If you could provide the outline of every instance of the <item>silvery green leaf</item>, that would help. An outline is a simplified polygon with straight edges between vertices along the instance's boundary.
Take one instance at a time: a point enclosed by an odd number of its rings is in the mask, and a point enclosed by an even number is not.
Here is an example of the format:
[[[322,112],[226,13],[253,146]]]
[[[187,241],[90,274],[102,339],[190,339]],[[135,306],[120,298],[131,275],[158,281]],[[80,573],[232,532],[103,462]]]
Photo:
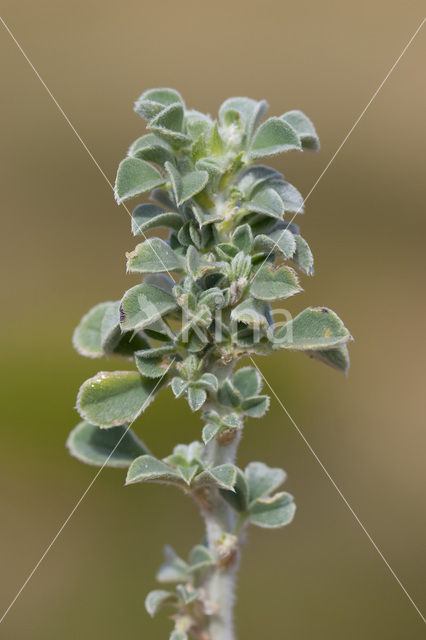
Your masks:
[[[345,373],[348,371],[350,364],[348,349],[346,344],[333,349],[323,350],[307,351],[308,355],[323,362],[336,369]]]
[[[251,523],[264,528],[274,528],[281,527],[290,523],[293,519],[296,507],[292,496],[287,493],[279,493],[272,497],[260,498],[252,503],[250,507],[250,512],[249,519]]]
[[[235,372],[232,378],[232,384],[240,393],[243,398],[248,398],[256,395],[262,390],[262,380],[258,371],[253,367],[247,366],[239,369]]]
[[[143,455],[134,460],[128,470],[126,481],[126,485],[141,482],[154,482],[179,484],[181,481],[181,477],[178,473],[163,462],[149,455]]]
[[[238,468],[231,464],[222,464],[211,469],[207,469],[198,475],[195,482],[196,487],[208,486],[212,485],[224,490],[232,491],[237,480],[237,476]]]
[[[205,373],[192,384],[195,386],[206,390],[212,392],[216,392],[218,388],[218,381],[217,377],[213,374],[209,373]]]
[[[211,310],[223,308],[226,304],[226,297],[222,290],[218,287],[213,287],[204,291],[199,297],[199,303],[207,305]]]
[[[283,176],[276,170],[270,167],[262,165],[256,165],[245,168],[239,177],[238,186],[244,197],[249,199],[252,193],[259,187],[266,182],[272,182],[274,183],[283,181]]]
[[[220,258],[227,260],[232,260],[239,252],[239,248],[229,243],[219,243],[215,248],[216,251]]]
[[[293,269],[289,267],[282,266],[275,268],[269,265],[265,265],[259,269],[253,279],[250,289],[251,294],[254,298],[262,300],[275,300],[287,298],[301,291],[297,276]]]
[[[107,429],[102,429],[83,420],[70,433],[66,445],[71,455],[88,464],[101,467],[106,466],[120,468],[127,468],[135,458],[148,452],[145,445],[139,440],[132,430],[124,426],[118,426]]]
[[[169,176],[176,201],[179,206],[204,189],[208,181],[208,173],[205,171],[194,171],[181,175],[174,165],[168,162],[167,161],[165,168]]]
[[[150,592],[147,596],[145,602],[145,607],[148,612],[153,618],[163,606],[167,605],[171,605],[175,604],[177,599],[175,594],[171,592],[162,590],[156,590]]]
[[[172,390],[176,398],[180,397],[187,389],[189,385],[189,383],[185,380],[177,376],[176,376],[172,379],[171,384]]]
[[[271,186],[278,194],[283,202],[285,211],[289,213],[293,213],[302,214],[304,211],[304,199],[298,190],[291,184],[283,180],[274,182]]]
[[[170,636],[169,640],[188,640],[188,637],[186,633],[179,631],[173,631],[171,635]]]
[[[172,89],[166,88],[159,88],[157,89],[152,89],[144,92],[135,103],[134,109],[139,115],[148,120],[152,118],[162,111],[166,107],[175,103],[179,103],[184,107],[184,101],[178,92]]]
[[[138,372],[116,371],[114,372],[101,372],[84,382],[79,391],[77,398],[77,408],[81,416],[90,423],[105,428],[117,426],[134,421],[154,398],[155,382],[142,377]]]
[[[183,219],[178,213],[166,211],[156,205],[148,204],[141,204],[136,207],[132,214],[132,231],[133,235],[141,235],[152,228],[163,227],[172,228],[178,231],[183,224]]]
[[[274,117],[269,119],[261,125],[255,134],[250,147],[249,153],[250,159],[255,159],[274,155],[292,150],[301,150],[301,144],[298,136],[294,129],[290,125],[279,118]]]
[[[204,568],[215,564],[214,559],[209,550],[206,546],[202,545],[197,545],[191,550],[189,558],[190,571],[194,572]]]
[[[189,568],[188,564],[177,555],[173,548],[168,545],[166,545],[164,549],[164,562],[157,573],[156,578],[160,583],[173,583],[186,582],[188,579],[188,574]]]
[[[240,416],[236,413],[229,413],[221,417],[221,422],[226,426],[232,429],[240,429],[242,426],[242,420]]]
[[[151,325],[158,320],[165,314],[178,308],[178,306],[174,297],[156,286],[143,283],[133,287],[126,292],[121,302],[121,325],[123,330],[140,329]]]
[[[238,322],[241,322],[250,326],[258,328],[269,328],[269,322],[265,312],[265,306],[263,302],[252,298],[248,298],[233,309],[231,313],[231,319]]]
[[[172,147],[162,139],[154,134],[148,134],[139,138],[133,143],[129,149],[129,155],[149,162],[153,162],[159,165],[163,165],[167,161],[174,161],[174,155]]]
[[[209,423],[203,427],[202,436],[202,437],[204,444],[208,444],[216,436],[220,429],[220,425]]]
[[[205,402],[207,398],[207,394],[205,390],[201,388],[197,388],[191,385],[188,389],[188,402],[190,407],[192,411],[197,411],[202,407]]]
[[[144,283],[155,286],[161,289],[167,293],[172,294],[175,283],[173,279],[169,276],[165,274],[150,274],[144,277]]]
[[[182,585],[178,585],[175,590],[178,592],[182,602],[184,605],[188,605],[198,599],[201,593],[199,589],[189,589]]]
[[[126,158],[119,164],[115,186],[115,196],[118,203],[144,193],[166,182],[159,171],[150,164],[137,158]]]
[[[285,348],[299,350],[319,350],[329,349],[339,346],[348,342],[352,337],[338,316],[332,311],[324,307],[310,308],[305,309],[292,320],[284,324],[274,335],[274,348]]]
[[[265,253],[277,253],[282,255],[284,259],[292,258],[296,250],[296,241],[295,237],[291,231],[287,229],[279,229],[269,233],[268,235],[262,234],[255,237],[254,244],[254,250]]]
[[[206,157],[208,158],[201,158],[197,161],[195,166],[198,171],[204,171],[208,173],[209,179],[209,188],[211,192],[216,192],[218,188],[219,182],[224,172],[224,168],[222,166],[219,161]]]
[[[183,269],[183,261],[164,240],[154,237],[146,240],[138,245],[133,251],[126,254],[127,260],[127,270],[132,273],[153,273],[179,271]]]
[[[170,366],[170,356],[175,353],[176,350],[174,345],[166,345],[164,346],[140,350],[134,353],[136,365],[141,374],[151,378],[158,378],[163,376],[168,370]]]
[[[172,211],[177,212],[178,209],[175,202],[174,203],[165,187],[160,188],[156,188],[151,192],[149,200],[157,202],[167,209]]]
[[[233,490],[220,490],[221,495],[232,508],[239,512],[246,512],[249,506],[248,497],[248,486],[243,472],[237,468],[237,473],[236,480],[233,487]]]
[[[193,465],[189,467],[178,465],[177,470],[180,475],[184,481],[187,485],[190,485],[195,476],[199,470],[199,469],[198,465]]]
[[[201,136],[205,137],[209,137],[211,130],[213,126],[213,122],[209,115],[200,112],[196,110],[187,110],[185,113],[185,119],[188,131],[193,140],[197,140]]]
[[[260,498],[268,496],[285,482],[286,478],[286,474],[281,468],[271,468],[261,462],[252,462],[245,468],[245,476],[247,481],[249,492],[249,499],[250,503]]]
[[[183,125],[184,111],[181,104],[176,103],[167,107],[155,116],[148,124],[148,128],[171,145],[173,147],[178,147],[190,143],[191,140],[189,136],[183,133]]]
[[[226,114],[229,112],[235,112],[239,113],[242,121],[243,122],[247,140],[250,139],[255,128],[262,118],[268,107],[268,105],[265,100],[259,101],[244,97],[234,97],[226,100],[221,106],[219,110],[219,118],[221,123],[229,126],[230,122],[226,120]]]
[[[268,410],[270,405],[270,400],[269,396],[264,395],[262,396],[254,396],[250,398],[245,399],[242,403],[242,408],[245,414],[249,416],[254,418],[258,418],[263,417]]]
[[[196,248],[190,245],[187,252],[186,257],[187,269],[191,276],[196,280],[202,277],[209,272],[216,271],[218,267],[217,263],[212,260],[207,260],[203,255],[198,252]]]
[[[292,260],[297,267],[302,271],[308,275],[313,275],[313,264],[314,262],[313,255],[309,246],[305,240],[299,235],[295,236],[296,250],[292,257]]]
[[[232,236],[232,242],[239,250],[245,252],[243,253],[249,254],[252,248],[253,244],[253,235],[250,227],[247,223],[238,227],[234,232]]]
[[[241,404],[242,398],[239,392],[234,387],[230,381],[226,379],[219,388],[218,395],[219,402],[224,406],[235,407],[239,406]]]
[[[84,315],[79,324],[76,328],[73,335],[73,345],[77,352],[85,356],[94,358],[103,356],[104,352],[102,346],[101,332],[103,320],[106,312],[113,303],[111,302],[103,302],[92,308],[88,313]]]
[[[106,355],[119,355],[127,357],[133,355],[135,351],[146,348],[149,346],[146,340],[137,332],[122,332],[120,324],[120,302],[117,301],[109,304],[102,321],[101,330],[101,344],[103,351]]]
[[[301,140],[302,148],[305,150],[309,150],[318,151],[320,148],[320,142],[314,126],[310,119],[302,112],[298,110],[292,110],[282,115],[281,119],[290,124],[296,132]]]
[[[245,202],[244,206],[247,210],[263,214],[281,220],[284,212],[284,205],[282,200],[275,190],[270,187],[265,187],[255,192],[249,201]]]
[[[194,217],[198,224],[201,229],[207,225],[209,225],[215,222],[220,222],[222,219],[222,215],[217,211],[207,212],[194,201],[191,203],[191,207]]]

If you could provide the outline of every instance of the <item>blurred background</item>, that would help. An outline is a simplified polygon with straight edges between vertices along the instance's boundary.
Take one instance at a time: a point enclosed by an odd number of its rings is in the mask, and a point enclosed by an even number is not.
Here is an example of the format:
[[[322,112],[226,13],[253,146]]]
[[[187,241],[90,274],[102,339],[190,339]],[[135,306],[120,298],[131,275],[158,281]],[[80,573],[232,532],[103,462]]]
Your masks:
[[[316,277],[302,281],[306,292],[291,302],[294,313],[309,305],[328,305],[339,313],[357,340],[351,347],[352,365],[348,379],[301,354],[278,354],[258,364],[420,608],[425,607],[425,485],[424,300],[425,235],[424,200],[424,65],[426,34],[423,28],[309,199],[305,216],[298,221],[316,256]],[[1,14],[110,180],[131,141],[144,132],[143,122],[132,110],[132,103],[144,89],[159,86],[177,87],[189,106],[214,114],[227,96],[242,95],[269,100],[271,116],[299,107],[314,120],[323,145],[320,154],[289,154],[273,162],[305,196],[422,20],[421,2],[285,2],[276,0],[196,2],[120,2],[3,0]],[[88,361],[73,352],[70,335],[82,315],[97,302],[117,298],[136,281],[125,273],[124,253],[135,246],[126,212],[115,204],[110,188],[5,30],[0,28],[0,56],[2,61],[1,140],[2,247],[0,253],[4,310],[1,317],[1,447],[0,609],[4,611],[96,472],[68,456],[64,442],[78,418],[73,408],[79,383],[101,369],[126,368],[121,361]],[[264,420],[249,422],[239,455],[241,466],[256,458],[288,471],[287,489],[295,495],[299,510],[292,526],[276,531],[252,530],[239,579],[237,614],[238,639],[417,640],[425,637],[422,621],[276,401]],[[172,488],[145,486],[123,487],[124,471],[104,470],[1,626],[0,637],[10,639],[167,638],[170,624],[165,615],[149,621],[143,603],[167,541],[183,554],[201,537],[202,525],[192,504]],[[160,457],[167,454],[175,442],[200,438],[200,419],[166,390],[137,422],[136,431]]]

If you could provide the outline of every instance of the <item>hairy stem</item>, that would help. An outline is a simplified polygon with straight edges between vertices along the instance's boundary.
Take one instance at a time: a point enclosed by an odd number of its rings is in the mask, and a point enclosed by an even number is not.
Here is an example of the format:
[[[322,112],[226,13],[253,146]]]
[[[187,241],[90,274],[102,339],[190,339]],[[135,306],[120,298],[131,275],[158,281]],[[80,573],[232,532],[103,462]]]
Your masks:
[[[204,584],[207,599],[215,609],[214,613],[210,616],[208,629],[210,640],[235,640],[233,617],[233,611],[235,599],[235,582],[240,559],[240,541],[233,533],[236,524],[234,512],[217,493],[211,496],[207,506],[201,509],[205,520],[208,546],[213,553],[218,555],[219,559],[217,566],[211,569]],[[211,462],[215,465],[234,462],[240,438],[239,433],[231,443],[224,445],[219,444],[216,440],[208,445],[208,455]]]

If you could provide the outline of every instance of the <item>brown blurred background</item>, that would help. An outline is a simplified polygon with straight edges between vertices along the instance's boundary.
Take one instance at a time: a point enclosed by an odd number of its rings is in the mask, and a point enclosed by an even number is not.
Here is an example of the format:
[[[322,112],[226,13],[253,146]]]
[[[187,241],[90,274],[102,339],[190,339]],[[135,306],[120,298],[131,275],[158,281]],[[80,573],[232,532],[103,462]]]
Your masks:
[[[418,605],[425,608],[424,549],[426,526],[424,503],[425,396],[424,389],[424,241],[424,85],[425,28],[419,34],[308,201],[306,215],[298,221],[316,256],[316,278],[304,278],[305,293],[294,299],[292,310],[323,303],[339,312],[355,337],[348,379],[298,354],[279,354],[258,364]],[[273,116],[298,107],[314,119],[323,144],[321,154],[291,154],[273,163],[306,194],[422,20],[421,2],[281,2],[277,0],[196,2],[117,2],[3,1],[1,14],[111,181],[129,143],[143,132],[143,123],[132,110],[132,101],[145,89],[157,86],[177,87],[191,107],[215,114],[220,103],[231,94],[267,99]],[[72,352],[71,332],[83,313],[98,301],[118,298],[135,281],[125,274],[124,252],[135,247],[125,210],[116,206],[109,187],[4,29],[0,29],[2,70],[1,139],[2,246],[0,256],[3,279],[1,456],[0,606],[5,609],[97,471],[69,457],[63,443],[78,418],[73,408],[79,383],[99,370],[124,366],[121,362],[87,361]],[[239,581],[237,615],[238,639],[351,640],[421,640],[425,626],[276,401],[265,420],[250,422],[240,451],[240,464],[259,459],[288,470],[287,488],[297,497],[298,513],[292,526],[275,532],[252,530]],[[170,542],[183,554],[201,537],[201,524],[191,503],[170,488],[139,486],[124,489],[122,471],[104,470],[0,628],[2,639],[167,638],[170,625],[164,615],[151,622],[142,607],[146,591],[155,587],[154,572],[160,562],[163,543]],[[159,455],[166,455],[174,442],[200,438],[200,420],[166,391],[138,422],[137,431]]]

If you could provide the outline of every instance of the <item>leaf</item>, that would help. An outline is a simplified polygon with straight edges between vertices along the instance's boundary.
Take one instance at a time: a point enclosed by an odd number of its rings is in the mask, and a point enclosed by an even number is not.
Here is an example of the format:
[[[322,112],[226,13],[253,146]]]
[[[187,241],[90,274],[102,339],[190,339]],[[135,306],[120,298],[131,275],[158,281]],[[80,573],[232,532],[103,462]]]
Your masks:
[[[287,493],[280,493],[270,498],[260,498],[253,503],[250,507],[250,512],[249,519],[251,523],[264,528],[277,528],[289,524],[293,519],[296,508],[292,496]]]
[[[148,128],[167,142],[174,147],[178,147],[190,143],[191,141],[190,137],[183,133],[184,110],[182,105],[178,103],[174,103],[164,109],[153,118],[148,124]]]
[[[177,302],[173,296],[156,286],[143,283],[134,287],[126,292],[121,302],[121,325],[124,330],[139,329],[149,326],[169,312],[178,308]]]
[[[101,372],[84,382],[79,391],[77,398],[77,408],[81,416],[90,423],[105,428],[117,426],[134,421],[154,398],[153,392],[156,386],[156,382],[143,378],[138,372],[120,371],[113,372]]]
[[[270,405],[270,400],[269,396],[264,395],[262,396],[254,396],[250,398],[245,399],[242,404],[242,408],[245,414],[251,417],[255,418],[259,418],[263,417],[268,410]]]
[[[260,268],[255,275],[252,281],[250,289],[251,294],[254,298],[262,300],[276,300],[289,297],[301,291],[297,276],[291,268],[283,266],[276,268],[269,265],[265,265]]]
[[[172,547],[166,545],[164,549],[164,562],[157,573],[156,578],[160,583],[186,582],[188,578],[189,565],[176,554]]]
[[[145,446],[129,428],[124,426],[118,426],[105,430],[84,421],[78,424],[70,433],[66,445],[71,455],[88,464],[102,467],[104,466],[120,468],[127,468],[135,458],[148,452]]]
[[[267,235],[263,234],[256,236],[254,243],[254,250],[269,254],[276,253],[281,254],[286,259],[291,258],[296,250],[296,242],[295,237],[292,232],[287,229],[281,229],[271,232]]]
[[[269,495],[283,484],[286,479],[286,474],[281,468],[271,468],[261,462],[252,462],[245,468],[245,476],[247,481],[249,493],[249,499],[250,503],[258,499]]]
[[[189,486],[197,473],[199,470],[199,466],[197,465],[193,465],[189,467],[182,466],[178,465],[177,470],[180,475],[186,484]]]
[[[179,257],[164,240],[154,237],[146,240],[138,245],[134,251],[126,254],[127,259],[127,271],[134,273],[155,273],[176,271],[180,271],[183,267],[183,263]]]
[[[126,158],[119,164],[115,185],[115,196],[118,203],[149,191],[154,188],[164,184],[165,180],[158,170],[148,163],[137,158]]]
[[[188,248],[186,255],[187,270],[194,280],[196,280],[202,277],[207,273],[212,272],[217,270],[219,265],[214,261],[208,260],[202,255],[191,245]]]
[[[177,598],[175,594],[171,592],[162,590],[154,590],[149,593],[146,598],[145,603],[145,607],[150,616],[154,617],[163,606],[167,605],[171,605],[175,603]]]
[[[232,384],[240,393],[243,398],[248,398],[258,394],[262,388],[262,380],[258,371],[252,367],[249,366],[240,368],[236,371],[232,378]]]
[[[173,631],[170,636],[169,640],[188,640],[188,637],[186,633],[178,631]]]
[[[243,323],[256,328],[268,328],[269,324],[268,319],[265,314],[265,307],[263,302],[252,298],[248,298],[233,309],[231,313],[231,319],[235,321]]]
[[[282,115],[281,119],[290,124],[296,132],[301,140],[302,148],[305,150],[319,151],[320,147],[320,142],[314,126],[310,119],[302,112],[298,110],[292,110]]]
[[[249,199],[252,193],[262,185],[268,182],[268,186],[275,185],[275,183],[283,181],[283,175],[269,166],[259,165],[255,166],[249,166],[242,171],[239,177],[238,184],[238,188],[245,198]]]
[[[304,210],[304,199],[298,190],[291,184],[283,180],[276,181],[271,185],[280,197],[284,205],[285,211],[290,213],[303,214]]]
[[[302,271],[308,275],[313,275],[313,265],[314,261],[312,253],[309,246],[305,240],[299,235],[295,235],[296,249],[294,255],[292,256],[292,260],[297,267]]]
[[[159,165],[163,165],[167,161],[174,160],[174,155],[172,147],[164,140],[154,134],[147,134],[137,139],[131,146],[129,150],[129,155],[149,162],[153,162]]]
[[[142,94],[135,103],[134,109],[141,116],[148,120],[154,117],[166,107],[175,103],[179,103],[184,107],[184,101],[178,92],[172,89],[166,88],[150,89]]]
[[[235,389],[230,381],[226,379],[222,384],[219,389],[218,394],[218,400],[222,405],[232,407],[236,407],[240,405],[242,399],[237,389]]]
[[[239,512],[246,512],[248,508],[248,486],[243,472],[237,468],[237,476],[234,484],[233,491],[227,490],[220,490],[221,495],[232,508]]]
[[[172,390],[176,398],[180,397],[187,389],[189,385],[189,383],[185,380],[177,376],[176,376],[171,380],[171,384]]]
[[[260,126],[254,137],[249,152],[250,159],[255,159],[274,155],[292,150],[301,150],[301,145],[298,135],[290,125],[279,118],[274,117],[269,119]]]
[[[350,364],[348,349],[346,344],[332,349],[325,350],[307,351],[308,355],[336,369],[345,373],[348,371]]]
[[[259,101],[244,97],[234,97],[226,100],[221,106],[219,110],[219,118],[221,123],[229,125],[231,123],[227,118],[227,114],[231,113],[232,117],[232,122],[235,122],[234,116],[232,112],[238,112],[244,125],[247,141],[251,138],[253,131],[265,113],[268,107],[268,105],[265,100]]]
[[[192,411],[197,411],[202,407],[205,402],[207,398],[207,392],[203,389],[194,387],[193,385],[188,388],[188,402],[190,407]]]
[[[209,373],[205,373],[192,384],[198,388],[202,388],[208,391],[212,392],[216,392],[218,388],[218,381],[217,377],[213,374]]]
[[[238,468],[231,464],[222,464],[211,469],[203,471],[196,479],[196,486],[206,486],[213,485],[225,490],[232,490],[237,480],[237,476]]]
[[[174,195],[178,206],[182,205],[185,202],[204,189],[207,184],[209,175],[206,171],[192,171],[182,176],[174,166],[174,165],[167,161],[165,168],[170,178]]]
[[[245,254],[249,254],[252,248],[253,244],[253,236],[251,228],[247,223],[238,227],[234,232],[232,236],[232,242],[239,250],[244,252]]]
[[[284,213],[284,206],[280,197],[274,189],[270,187],[266,187],[256,192],[249,202],[245,202],[245,208],[249,211],[260,213],[281,220]]]
[[[313,350],[330,348],[342,345],[352,339],[350,334],[338,316],[332,311],[324,307],[310,308],[305,309],[292,320],[284,324],[274,335],[274,348],[285,348],[299,350]]]
[[[135,361],[138,369],[142,375],[152,378],[157,378],[161,377],[166,373],[170,366],[169,362],[170,360],[169,356],[175,353],[176,349],[174,345],[166,345],[159,347],[145,349],[135,352]]]
[[[149,455],[143,455],[134,460],[130,467],[129,467],[126,479],[126,485],[142,482],[179,483],[181,482],[181,478],[179,474],[163,462]]]
[[[205,445],[209,443],[216,436],[220,429],[220,425],[208,423],[204,427],[202,433],[202,438]]]
[[[136,207],[132,214],[132,233],[135,235],[143,235],[145,231],[159,227],[166,227],[179,230],[183,224],[183,219],[178,213],[166,211],[156,205],[148,204],[141,204]]]
[[[74,332],[73,337],[73,345],[77,352],[88,357],[95,358],[103,356],[104,352],[102,346],[101,332],[102,324],[106,311],[114,303],[110,302],[103,302],[92,308],[88,313],[84,315]]]
[[[197,545],[191,550],[189,558],[190,570],[192,572],[198,571],[204,568],[215,564],[215,561],[208,548],[203,545]]]

